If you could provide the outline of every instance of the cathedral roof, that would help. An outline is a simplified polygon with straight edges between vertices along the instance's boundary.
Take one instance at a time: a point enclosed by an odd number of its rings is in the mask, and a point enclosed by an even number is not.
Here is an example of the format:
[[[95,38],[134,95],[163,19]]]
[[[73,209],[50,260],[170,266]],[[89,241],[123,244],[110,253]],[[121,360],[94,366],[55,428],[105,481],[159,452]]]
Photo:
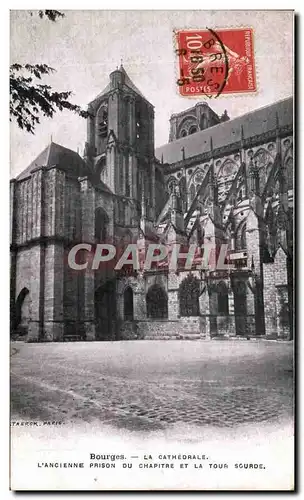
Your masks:
[[[125,69],[122,65],[121,65],[119,69],[115,70],[120,72],[124,74],[124,79],[123,90],[130,90],[130,89],[135,93],[147,101],[145,97],[135,85],[130,78]],[[100,99],[102,97],[113,89],[111,82],[109,82],[102,92],[96,96],[96,98],[92,100],[89,104],[94,106]]]
[[[210,151],[211,138],[212,140],[213,148],[219,148],[241,140],[241,128],[243,127],[244,140],[264,133],[276,129],[276,115],[278,116],[279,126],[293,125],[293,99],[291,97],[245,114],[236,118],[176,140],[160,147],[156,148],[155,155],[161,162],[171,164],[179,162],[183,159],[183,150],[185,159]]]
[[[18,180],[24,179],[30,175],[31,171],[37,168],[42,167],[50,167],[55,165],[72,174],[79,176],[83,174],[85,166],[84,162],[79,154],[67,148],[53,142],[51,142],[24,171],[19,174],[16,178]]]

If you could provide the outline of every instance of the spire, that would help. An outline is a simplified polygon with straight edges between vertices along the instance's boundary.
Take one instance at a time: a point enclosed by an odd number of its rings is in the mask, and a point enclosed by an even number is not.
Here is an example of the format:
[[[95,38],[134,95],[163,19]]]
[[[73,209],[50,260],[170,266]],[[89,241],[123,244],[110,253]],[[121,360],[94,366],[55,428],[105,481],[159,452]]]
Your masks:
[[[213,140],[211,135],[210,138],[210,151],[213,152]]]
[[[209,173],[209,192],[210,200],[212,200],[214,204],[217,204],[218,202],[218,187],[217,180],[215,177],[214,173],[214,169],[213,164],[210,168]]]
[[[141,216],[142,218],[146,218],[146,206],[145,193],[145,189],[144,182],[142,182],[142,192],[141,209]]]
[[[278,112],[276,112],[276,129],[278,135],[279,129],[279,121]]]
[[[223,114],[221,115],[220,120],[221,122],[225,122],[231,119],[229,118],[231,117],[229,117],[226,109],[225,109]]]
[[[241,125],[241,135],[240,152],[240,159],[241,165],[244,161],[244,134],[243,125]]]
[[[241,125],[241,146],[243,149],[244,139],[244,132],[243,125]]]

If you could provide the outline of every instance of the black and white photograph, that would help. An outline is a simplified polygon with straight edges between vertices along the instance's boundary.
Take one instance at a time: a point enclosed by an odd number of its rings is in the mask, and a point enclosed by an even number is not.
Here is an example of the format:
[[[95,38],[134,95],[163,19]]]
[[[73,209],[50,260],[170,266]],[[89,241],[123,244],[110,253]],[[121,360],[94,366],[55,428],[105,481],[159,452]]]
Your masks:
[[[290,10],[247,11],[75,10],[10,10],[10,488],[14,491],[158,491],[294,491],[294,109],[294,13]]]

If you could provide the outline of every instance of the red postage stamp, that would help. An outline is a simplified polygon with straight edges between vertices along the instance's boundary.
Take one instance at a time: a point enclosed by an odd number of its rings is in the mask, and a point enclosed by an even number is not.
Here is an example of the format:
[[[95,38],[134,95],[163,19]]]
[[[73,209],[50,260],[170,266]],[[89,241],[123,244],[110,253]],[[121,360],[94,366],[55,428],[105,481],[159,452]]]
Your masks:
[[[230,29],[223,29],[215,30],[208,28],[202,30],[180,30],[176,32],[177,47],[176,51],[179,61],[179,73],[177,83],[181,96],[193,96],[204,95],[210,97],[216,97],[222,94],[254,92],[257,90],[256,81],[253,42],[253,32],[252,28]]]

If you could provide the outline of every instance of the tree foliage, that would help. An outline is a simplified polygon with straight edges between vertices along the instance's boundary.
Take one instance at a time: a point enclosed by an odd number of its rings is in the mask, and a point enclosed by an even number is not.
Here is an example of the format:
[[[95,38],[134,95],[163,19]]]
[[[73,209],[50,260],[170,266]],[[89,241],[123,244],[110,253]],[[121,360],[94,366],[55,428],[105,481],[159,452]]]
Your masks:
[[[19,127],[33,134],[36,126],[40,121],[40,115],[46,116],[52,118],[56,111],[61,111],[65,109],[75,112],[80,116],[85,118],[89,115],[86,111],[82,110],[80,106],[73,104],[69,100],[72,94],[71,91],[60,92],[53,90],[51,86],[41,83],[42,76],[52,74],[56,70],[45,64],[34,64],[36,65],[27,64],[23,65],[15,63],[10,66],[10,120],[15,119]],[[46,17],[54,23],[58,17],[64,17],[64,14],[55,10],[37,11],[40,18]]]
[[[54,22],[57,18],[61,17],[65,17],[65,15],[59,11],[55,10],[46,10],[44,11],[39,9],[38,14],[41,19],[44,17],[46,17],[50,20]],[[32,15],[33,15],[32,11],[31,14]]]

